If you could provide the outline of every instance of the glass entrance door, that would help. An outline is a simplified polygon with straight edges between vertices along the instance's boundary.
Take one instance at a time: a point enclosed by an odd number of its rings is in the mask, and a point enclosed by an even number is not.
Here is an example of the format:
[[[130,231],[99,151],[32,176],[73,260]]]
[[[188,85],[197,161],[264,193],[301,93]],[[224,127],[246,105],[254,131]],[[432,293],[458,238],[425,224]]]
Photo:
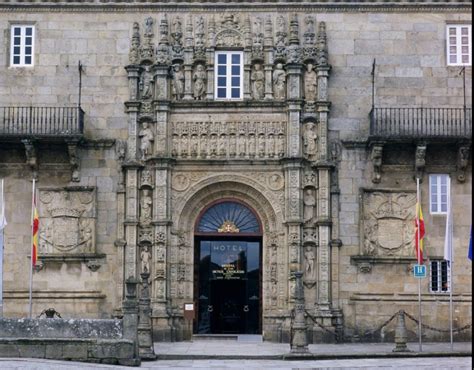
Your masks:
[[[199,334],[257,334],[261,332],[260,326],[261,266],[261,240],[229,240],[197,240],[199,250],[198,270],[197,285],[198,317],[195,332]]]

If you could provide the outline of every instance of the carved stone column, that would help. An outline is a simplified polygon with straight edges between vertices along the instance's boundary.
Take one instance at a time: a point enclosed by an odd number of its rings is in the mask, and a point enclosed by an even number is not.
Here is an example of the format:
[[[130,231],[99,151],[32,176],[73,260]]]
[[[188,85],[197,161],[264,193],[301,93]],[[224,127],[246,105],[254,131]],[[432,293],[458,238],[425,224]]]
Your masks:
[[[318,222],[317,220],[319,238],[318,259],[318,268],[319,272],[318,281],[318,308],[321,310],[330,310],[330,283],[331,279],[330,268],[331,261],[330,256],[331,224],[331,215],[330,211],[331,207],[330,190],[330,177],[331,166],[318,166],[318,177],[319,181],[318,192]]]
[[[132,101],[137,101],[138,99],[139,83],[141,68],[139,65],[130,65],[124,68],[126,69],[128,75],[129,87],[129,100]]]
[[[124,165],[126,173],[126,190],[125,213],[125,237],[126,241],[125,260],[125,279],[131,277],[135,278],[137,275],[137,249],[138,233],[139,211],[139,205],[138,174],[139,170],[142,166],[140,164],[131,162]]]
[[[137,290],[137,285],[138,281],[134,278],[126,278],[126,297],[123,303],[123,338],[133,341],[135,345],[134,358],[131,362],[130,366],[140,366],[140,360],[138,352],[138,313]]]
[[[291,355],[295,356],[307,356],[309,353],[307,333],[307,328],[305,314],[305,303],[303,281],[302,282],[303,272],[295,272],[294,274],[296,281],[296,293],[294,309],[294,319],[292,327],[293,336],[291,342]]]
[[[138,116],[139,112],[140,104],[139,102],[126,102],[126,112],[128,115],[128,132],[127,151],[127,155],[126,157],[128,161],[134,161],[138,159],[139,152],[138,147]]]
[[[272,78],[274,61],[274,50],[273,29],[272,18],[269,16],[266,21],[265,26],[264,51],[265,65],[264,63],[265,79],[265,100],[273,100],[273,82]]]
[[[149,280],[150,274],[144,271],[141,275],[141,292],[139,302],[139,310],[138,333],[139,355],[142,360],[149,361],[155,360],[157,356],[155,355],[154,351],[152,335],[151,309],[150,300],[150,295]]]

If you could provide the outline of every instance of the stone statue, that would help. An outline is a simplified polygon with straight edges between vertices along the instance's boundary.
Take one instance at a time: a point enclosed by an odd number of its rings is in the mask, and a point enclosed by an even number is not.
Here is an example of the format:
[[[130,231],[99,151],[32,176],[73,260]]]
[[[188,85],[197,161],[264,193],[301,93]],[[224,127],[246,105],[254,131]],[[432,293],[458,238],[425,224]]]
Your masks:
[[[304,192],[304,200],[303,198],[304,206],[304,222],[307,224],[313,223],[312,222],[314,218],[314,209],[316,205],[316,199],[313,188],[307,188]]]
[[[303,139],[304,153],[306,157],[310,160],[312,160],[316,159],[317,147],[317,141],[318,137],[315,131],[315,124],[311,122],[306,125],[306,126]]]
[[[313,250],[313,248],[309,247],[307,248],[306,248],[304,253],[305,261],[305,269],[306,277],[309,279],[315,279],[315,258],[316,260],[315,254]]]
[[[175,64],[173,67],[172,71],[173,85],[172,83],[173,91],[173,96],[175,100],[180,100],[183,98],[184,92],[184,86],[185,76],[182,68],[180,64]]]
[[[150,190],[144,190],[140,201],[141,216],[141,220],[144,222],[150,222],[152,217],[152,206],[153,202],[152,197],[150,193]]]
[[[281,63],[277,64],[276,68],[273,74],[274,94],[275,99],[279,100],[283,100],[286,99],[286,79],[287,75]]]
[[[317,75],[315,71],[314,72],[314,68],[313,64],[308,64],[307,66],[307,70],[305,76],[305,95],[306,101],[311,102],[315,102],[317,98]]]
[[[146,19],[145,24],[145,29],[144,34],[149,37],[152,37],[154,33],[153,30],[154,22],[153,18],[150,17]]]
[[[150,271],[150,269],[151,253],[148,246],[144,246],[140,254],[141,262],[141,269],[142,273],[149,273]]]
[[[142,128],[139,133],[140,141],[140,147],[142,156],[142,160],[144,160],[152,154],[153,150],[154,135],[152,131],[149,127],[147,122],[143,122],[142,127]]]
[[[149,71],[149,67],[147,67],[147,68],[143,74],[140,83],[140,89],[142,93],[142,98],[144,99],[148,99],[152,97],[153,90],[152,85],[152,81],[153,79],[150,72]]]
[[[204,30],[204,20],[202,16],[199,16],[196,23],[196,34],[199,35],[204,35],[205,31]]]
[[[252,85],[252,94],[254,99],[257,100],[261,100],[264,98],[265,92],[265,74],[262,68],[262,64],[255,64],[254,69],[254,70],[251,77]]]
[[[196,70],[193,77],[194,85],[194,99],[199,100],[203,100],[206,96],[206,91],[207,73],[205,68],[202,64],[198,64],[200,65],[197,65]]]

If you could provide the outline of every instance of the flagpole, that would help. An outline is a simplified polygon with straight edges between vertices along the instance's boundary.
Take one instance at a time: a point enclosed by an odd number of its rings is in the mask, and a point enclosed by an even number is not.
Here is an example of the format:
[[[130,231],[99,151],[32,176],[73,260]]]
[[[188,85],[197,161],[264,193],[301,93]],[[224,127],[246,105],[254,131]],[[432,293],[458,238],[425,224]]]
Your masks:
[[[32,237],[31,242],[31,252],[29,279],[29,317],[31,320],[32,316],[32,294],[33,274],[33,256],[34,250],[33,252],[34,245],[33,247],[34,241],[34,215],[35,201],[36,181],[34,178],[33,180],[32,204],[31,224],[32,234],[31,232]]]
[[[420,207],[421,203],[420,190],[420,180],[417,176],[417,211],[416,209],[417,215],[416,214],[417,222],[417,236],[416,234],[418,244],[417,253],[417,260],[418,264],[421,264],[421,256],[420,233],[420,226],[421,222],[420,217]],[[419,307],[418,313],[419,323],[418,327],[419,343],[419,352],[422,352],[422,321],[421,298],[421,279],[418,279],[418,301]]]
[[[452,241],[453,231],[452,208],[451,191],[450,189],[449,198],[449,213],[448,217],[450,217],[450,221],[448,225],[449,236],[450,260],[449,259],[448,264],[450,271],[450,302],[449,306],[450,316],[450,335],[451,351],[454,351],[453,325],[453,291],[454,287],[453,280],[453,264],[454,260],[453,251],[453,243]]]

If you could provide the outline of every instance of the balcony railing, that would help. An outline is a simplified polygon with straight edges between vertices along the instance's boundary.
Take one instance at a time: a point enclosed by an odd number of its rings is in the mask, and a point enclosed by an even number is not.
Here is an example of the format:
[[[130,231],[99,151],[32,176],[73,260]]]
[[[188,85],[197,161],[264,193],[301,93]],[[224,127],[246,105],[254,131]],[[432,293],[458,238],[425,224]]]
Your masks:
[[[84,111],[78,107],[36,107],[30,106],[28,107],[0,107],[0,137],[21,137],[54,138],[62,138],[82,136],[84,132]]]
[[[472,108],[374,108],[371,113],[370,137],[378,139],[469,139],[472,137]]]

